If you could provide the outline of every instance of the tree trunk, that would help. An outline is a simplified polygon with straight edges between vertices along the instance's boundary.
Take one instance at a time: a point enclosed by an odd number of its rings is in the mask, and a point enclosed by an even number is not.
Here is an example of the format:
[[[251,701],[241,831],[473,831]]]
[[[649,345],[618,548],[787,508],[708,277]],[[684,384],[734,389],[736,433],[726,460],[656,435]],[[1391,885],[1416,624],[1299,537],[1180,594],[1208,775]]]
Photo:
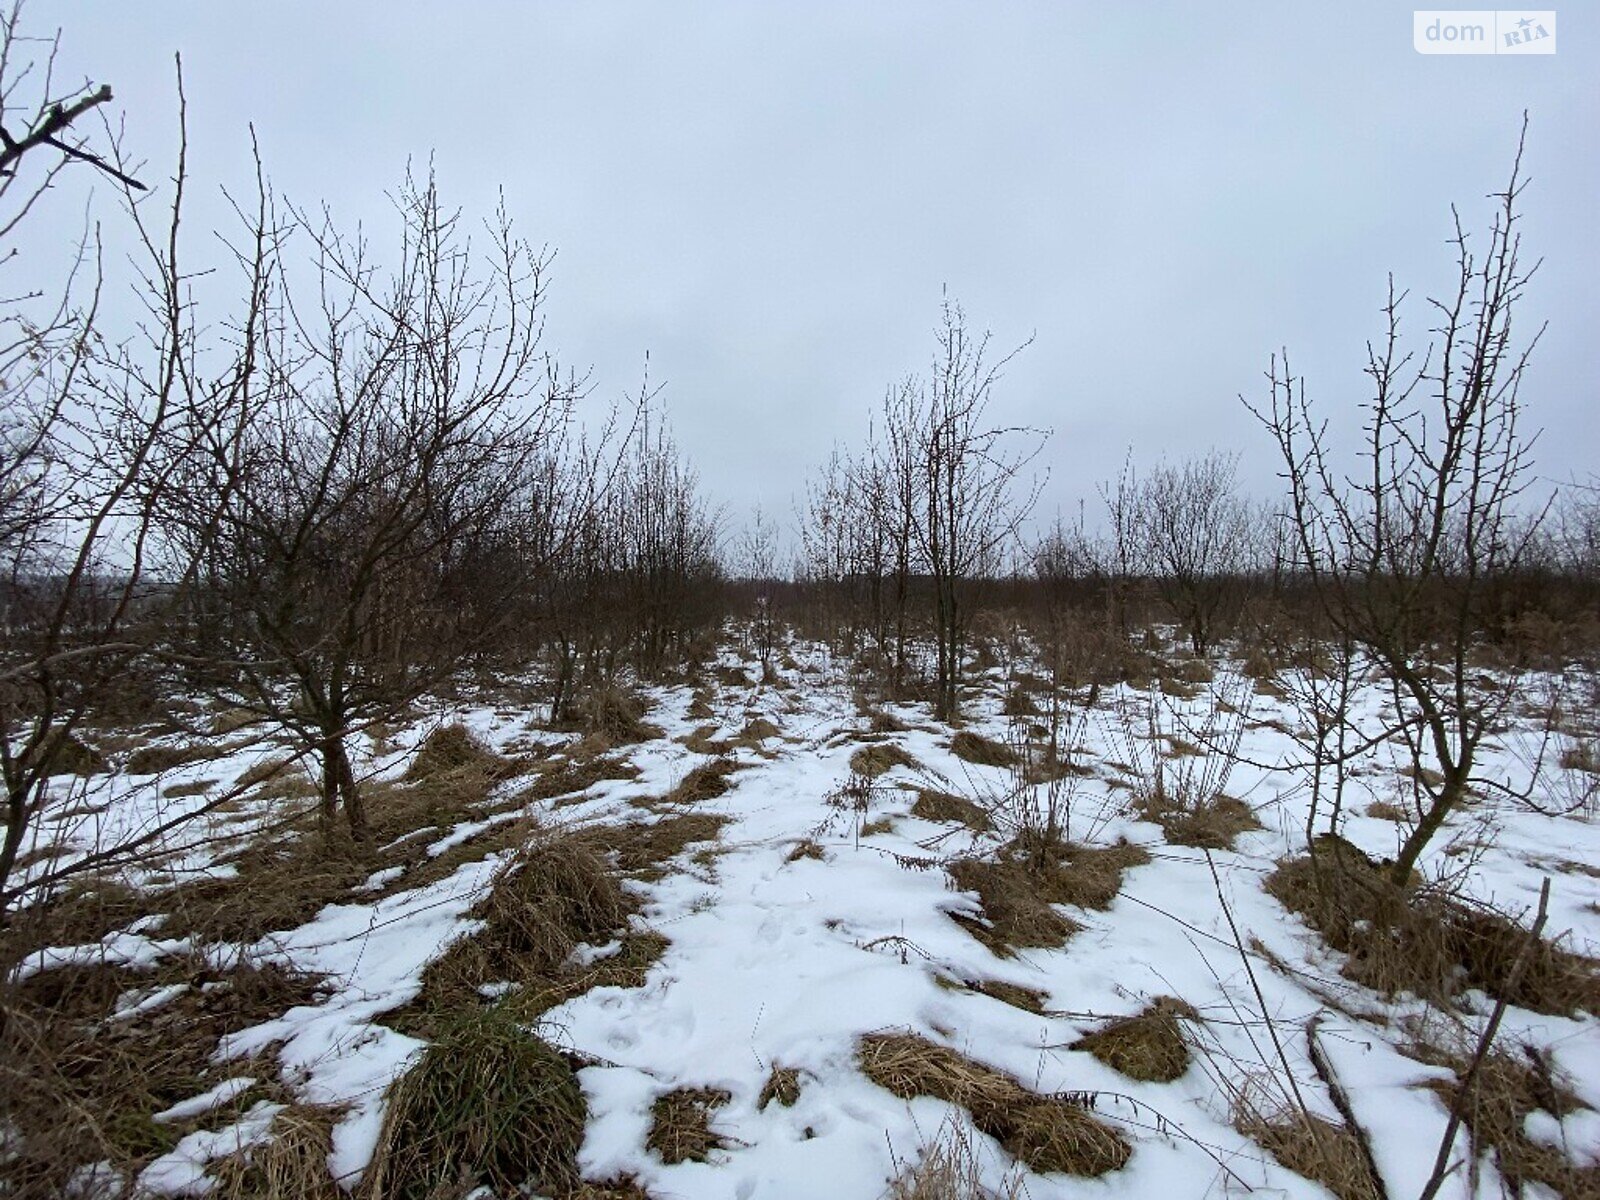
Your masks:
[[[335,762],[337,783],[344,803],[346,817],[351,835],[358,842],[365,841],[369,835],[364,802],[356,783],[345,747],[343,736],[339,735],[335,743]]]
[[[1422,851],[1433,838],[1465,793],[1466,767],[1464,765],[1447,775],[1444,785],[1407,838],[1390,872],[1392,882],[1398,887],[1406,886]]]

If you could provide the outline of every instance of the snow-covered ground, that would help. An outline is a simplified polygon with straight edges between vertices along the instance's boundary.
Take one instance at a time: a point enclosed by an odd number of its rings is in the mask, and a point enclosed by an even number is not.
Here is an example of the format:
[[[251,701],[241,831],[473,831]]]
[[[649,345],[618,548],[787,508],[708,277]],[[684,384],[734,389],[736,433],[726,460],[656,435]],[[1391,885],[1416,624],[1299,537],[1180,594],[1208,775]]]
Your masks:
[[[594,1064],[578,1072],[591,1114],[579,1161],[591,1178],[634,1176],[652,1197],[875,1199],[952,1113],[942,1100],[900,1100],[861,1074],[855,1053],[862,1034],[910,1030],[1001,1070],[1040,1092],[1096,1093],[1095,1111],[1135,1144],[1127,1167],[1096,1179],[1024,1174],[1028,1197],[1326,1196],[1235,1129],[1229,1096],[1247,1081],[1285,1083],[1277,1042],[1306,1104],[1336,1122],[1339,1116],[1308,1057],[1305,1025],[1320,1014],[1320,1042],[1349,1093],[1391,1197],[1416,1196],[1432,1168],[1447,1112],[1426,1081],[1450,1076],[1402,1053],[1419,1000],[1386,1001],[1340,976],[1341,958],[1261,887],[1276,860],[1303,850],[1307,795],[1287,704],[1254,694],[1226,791],[1252,807],[1261,826],[1214,854],[1167,844],[1160,827],[1131,816],[1122,764],[1150,730],[1146,706],[1159,703],[1171,730],[1202,722],[1226,676],[1188,701],[1113,688],[1075,729],[1090,774],[1073,779],[1071,837],[1099,846],[1125,839],[1149,850],[1108,910],[1069,910],[1081,929],[1062,946],[998,957],[950,915],[981,913],[975,896],[955,890],[942,863],[957,854],[992,852],[1008,832],[982,834],[910,815],[920,785],[989,802],[1007,793],[1010,772],[960,760],[923,705],[888,709],[909,728],[888,737],[916,762],[881,776],[865,814],[831,804],[866,724],[824,653],[796,651],[801,664],[778,685],[719,688],[712,722],[689,716],[690,688],[647,691],[662,737],[626,750],[640,775],[496,813],[496,821],[532,814],[546,828],[640,819],[630,800],[666,794],[702,757],[679,740],[710,722],[732,737],[756,716],[773,722],[780,736],[738,748],[729,791],[695,808],[729,818],[712,855],[684,852],[656,882],[628,882],[642,903],[633,921],[670,941],[641,988],[596,987],[548,1012],[540,1035]],[[476,927],[469,913],[510,851],[497,851],[414,889],[393,869],[298,928],[279,931],[242,952],[327,977],[321,998],[223,1040],[214,1089],[244,1089],[229,1065],[275,1053],[282,1082],[298,1100],[349,1106],[335,1131],[331,1169],[354,1186],[378,1141],[385,1091],[424,1045],[383,1022],[419,994],[424,966]],[[1460,870],[1452,834],[1475,835],[1469,891],[1512,912],[1532,907],[1544,877],[1553,878],[1549,930],[1586,954],[1600,946],[1600,822],[1487,802],[1464,812],[1430,850],[1428,873]],[[1500,1037],[1546,1048],[1558,1076],[1588,1107],[1532,1130],[1583,1163],[1600,1157],[1600,1018],[1569,1019],[1510,1009]],[[1172,1083],[1136,1082],[1070,1044],[1165,994],[1194,1008],[1192,1067]],[[704,1161],[668,1165],[645,1146],[654,1099],[678,1087],[724,1088],[732,1098],[711,1120],[727,1145]],[[203,1194],[208,1161],[267,1136],[275,1107],[263,1100],[231,1127],[196,1131],[144,1169],[139,1183],[154,1194]],[[528,738],[531,714],[488,707],[435,710],[365,766],[380,777],[397,775],[429,726],[460,719],[498,749]],[[74,802],[84,845],[149,824],[156,787],[114,775]],[[60,947],[26,964],[32,972],[97,954],[136,964],[191,949],[148,921],[90,948]],[[1372,792],[1348,798],[1344,835],[1376,857],[1396,853],[1397,823],[1365,814],[1367,800],[1394,798],[1395,774],[1357,779]],[[164,776],[161,783],[235,779],[268,752],[247,748]],[[1002,680],[993,672],[969,707],[966,729],[1003,739]],[[962,986],[992,980],[1044,992],[1041,1015]],[[774,1066],[800,1071],[800,1099],[791,1107],[757,1102]],[[484,826],[477,818],[428,836],[437,855]],[[1014,1166],[997,1144],[976,1138],[995,1184]],[[266,815],[248,806],[219,819],[242,838]],[[167,863],[178,876],[203,868],[214,843]],[[1471,993],[1460,1017],[1472,1029],[1493,1001]],[[222,1103],[221,1093],[195,1097],[192,1114]],[[1466,1174],[1457,1172],[1442,1194],[1466,1195]],[[791,857],[806,838],[821,847],[821,857]],[[1487,1164],[1483,1195],[1499,1194]],[[1508,752],[1501,773],[1522,769]],[[501,783],[503,799],[526,781]]]

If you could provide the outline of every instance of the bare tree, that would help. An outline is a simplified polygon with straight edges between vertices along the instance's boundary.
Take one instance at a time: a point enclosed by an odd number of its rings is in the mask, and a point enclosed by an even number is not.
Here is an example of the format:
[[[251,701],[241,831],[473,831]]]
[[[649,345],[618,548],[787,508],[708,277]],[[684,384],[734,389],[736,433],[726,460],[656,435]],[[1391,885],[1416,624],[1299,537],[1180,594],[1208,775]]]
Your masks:
[[[151,650],[151,629],[139,620],[151,586],[146,560],[157,498],[169,481],[163,462],[188,400],[179,376],[191,332],[176,297],[180,283],[176,233],[182,208],[184,168],[181,150],[164,239],[154,242],[145,292],[152,314],[142,352],[148,387],[138,385],[127,370],[134,350],[108,346],[97,331],[101,284],[98,240],[85,238],[73,276],[52,301],[40,295],[9,298],[0,311],[0,599],[5,635],[0,644],[0,768],[6,823],[0,850],[0,909],[19,895],[13,879],[20,853],[50,795],[51,778],[81,770],[94,755],[78,736],[86,719]],[[63,97],[54,95],[55,40],[32,42],[19,31],[20,4],[0,18],[0,89],[6,111],[32,112],[22,137],[0,130],[0,238],[12,234],[70,162],[86,161],[119,182],[137,229],[145,229],[133,192],[144,190],[121,165],[114,143],[99,157],[70,128],[77,119],[110,98],[109,89],[85,87]],[[40,176],[22,183],[24,162],[60,154]]]
[[[1510,180],[1494,198],[1497,204],[1482,256],[1474,252],[1458,213],[1453,226],[1458,269],[1450,292],[1429,301],[1436,320],[1421,358],[1402,344],[1401,311],[1405,296],[1390,283],[1384,336],[1369,348],[1367,372],[1373,384],[1359,466],[1348,480],[1335,461],[1325,424],[1283,358],[1274,357],[1269,375],[1270,406],[1252,409],[1273,435],[1286,468],[1298,562],[1336,634],[1360,647],[1385,672],[1415,764],[1422,794],[1421,813],[1392,867],[1393,879],[1403,886],[1425,847],[1474,784],[1500,786],[1475,775],[1478,749],[1516,692],[1513,686],[1482,688],[1471,665],[1498,577],[1518,566],[1539,524],[1518,509],[1530,481],[1529,441],[1522,436],[1520,386],[1540,330],[1521,337],[1512,318],[1537,267],[1521,262],[1517,204],[1523,189],[1520,140]]]
[[[777,609],[777,566],[778,556],[777,529],[758,504],[753,511],[751,521],[741,535],[739,553],[739,569],[744,578],[755,590],[751,600],[750,632],[765,681],[773,671],[772,660],[777,647],[780,625]]]
[[[1250,514],[1236,487],[1237,456],[1214,452],[1203,457],[1186,459],[1180,465],[1158,464],[1139,485],[1134,523],[1153,574],[1156,589],[1183,626],[1195,656],[1208,654],[1230,609],[1240,599],[1247,564],[1250,535]]]
[[[248,222],[249,255],[262,258],[263,297],[241,339],[252,348],[252,386],[231,394],[165,511],[170,546],[207,564],[192,593],[195,636],[214,662],[203,681],[220,697],[280,727],[321,767],[323,820],[330,829],[341,803],[353,835],[364,836],[367,823],[346,740],[360,725],[392,715],[457,669],[463,656],[497,636],[527,580],[550,552],[547,516],[566,486],[558,464],[578,386],[540,348],[548,255],[517,239],[503,210],[489,227],[489,251],[481,260],[431,180],[407,183],[396,201],[404,227],[396,269],[379,273],[365,243],[298,214],[284,222],[267,205]],[[284,249],[298,235],[314,254],[316,300],[301,307]]]
[[[1027,429],[990,424],[989,407],[1002,370],[1028,343],[992,363],[988,360],[989,335],[969,332],[961,307],[947,298],[943,306],[937,349],[914,434],[924,513],[915,531],[917,549],[932,578],[937,669],[936,718],[951,721],[959,716],[960,686],[967,639],[979,589],[1001,566],[1003,553],[1037,500],[1038,485],[1020,491],[1023,471],[1042,449],[1044,435]]]
[[[123,168],[114,143],[97,153],[79,127],[90,114],[113,99],[111,86],[87,82],[62,86],[56,78],[56,61],[60,45],[59,33],[47,39],[28,34],[23,27],[24,4],[17,0],[0,12],[0,243],[6,241],[73,163],[84,163],[130,190],[143,191],[146,187]],[[24,169],[42,160],[48,165],[24,173]],[[21,116],[21,126],[13,123],[13,113]]]
[[[617,484],[611,518],[620,541],[622,586],[632,644],[632,660],[642,675],[660,676],[697,631],[717,622],[724,610],[721,596],[722,568],[718,555],[720,516],[701,496],[697,472],[681,454],[662,416],[652,424],[647,410]]]

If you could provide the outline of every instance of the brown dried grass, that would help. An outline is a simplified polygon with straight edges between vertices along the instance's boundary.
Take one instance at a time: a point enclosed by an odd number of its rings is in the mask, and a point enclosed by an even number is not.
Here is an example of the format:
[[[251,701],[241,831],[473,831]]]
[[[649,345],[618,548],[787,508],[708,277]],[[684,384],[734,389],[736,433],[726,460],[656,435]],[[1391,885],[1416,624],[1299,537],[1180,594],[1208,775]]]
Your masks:
[[[894,767],[899,766],[917,770],[921,765],[910,755],[896,744],[884,742],[864,746],[854,752],[849,761],[850,770],[855,774],[870,779],[880,777]]]
[[[442,1197],[463,1197],[482,1186],[495,1195],[514,1195],[526,1192],[564,1194],[580,1186],[577,1159],[587,1117],[586,1102],[572,1069],[561,1055],[500,1010],[460,1013],[390,1089],[378,1144],[363,1187],[364,1200],[438,1200]]]
[[[582,727],[588,732],[605,736],[615,745],[629,744],[652,740],[664,736],[660,728],[644,720],[646,705],[638,695],[619,686],[609,685],[595,688],[582,697],[574,706],[574,712]]]
[[[274,1115],[269,1131],[270,1140],[229,1157],[210,1169],[216,1185],[208,1195],[220,1200],[338,1200],[345,1195],[332,1176],[327,1161],[332,1148],[332,1128],[341,1115],[340,1110],[327,1106],[291,1103]]]
[[[510,773],[510,764],[473,732],[460,723],[443,725],[431,732],[418,748],[403,777],[406,782],[433,782],[445,777],[458,774],[473,774],[492,778]]]
[[[727,1149],[729,1142],[711,1129],[710,1123],[713,1112],[731,1101],[731,1094],[722,1088],[678,1088],[659,1097],[652,1103],[652,1119],[645,1145],[669,1165],[688,1161],[705,1162],[713,1150]]]
[[[1439,1004],[1450,1004],[1464,987],[1479,987],[1492,996],[1540,1013],[1570,1015],[1581,1010],[1600,1015],[1600,963],[1543,939],[1536,943],[1519,979],[1514,969],[1529,939],[1521,923],[1485,906],[1468,904],[1439,890],[1395,886],[1385,869],[1346,841],[1319,837],[1319,855],[1282,861],[1266,882],[1267,891],[1300,916],[1334,948],[1348,955],[1343,974],[1388,996],[1407,991]]]
[[[801,1083],[801,1072],[795,1068],[775,1066],[774,1064],[758,1098],[757,1109],[764,1110],[770,1104],[775,1102],[784,1107],[792,1107],[800,1099]]]
[[[1001,1142],[1010,1153],[1036,1171],[1096,1176],[1121,1168],[1131,1155],[1131,1146],[1120,1133],[1094,1116],[1088,1105],[1068,1098],[1035,1094],[1012,1077],[913,1033],[869,1034],[858,1042],[857,1056],[862,1072],[880,1086],[906,1100],[929,1095],[968,1110],[976,1127]]]
[[[1167,841],[1172,844],[1212,850],[1231,850],[1237,837],[1242,833],[1261,828],[1261,824],[1248,804],[1229,796],[1219,794],[1199,803],[1185,804],[1173,798],[1151,793],[1141,801],[1139,808],[1141,817],[1161,826]]]
[[[160,774],[184,766],[199,762],[212,761],[222,756],[223,751],[218,747],[196,743],[187,743],[175,745],[145,745],[133,751],[124,762],[123,769],[127,774]]]
[[[977,765],[1002,768],[1009,767],[1016,762],[1016,753],[1007,744],[967,731],[961,731],[953,737],[950,747],[951,753],[962,760]]]
[[[1600,1164],[1578,1165],[1561,1148],[1532,1140],[1527,1134],[1527,1118],[1541,1110],[1557,1120],[1586,1107],[1565,1083],[1556,1078],[1546,1055],[1525,1043],[1518,1053],[1498,1049],[1483,1059],[1461,1115],[1477,1152],[1492,1151],[1496,1167],[1514,1195],[1521,1195],[1530,1184],[1540,1184],[1567,1200],[1596,1200],[1600,1195]],[[1455,1104],[1469,1066],[1466,1056],[1422,1050],[1421,1056],[1438,1065],[1450,1066],[1457,1079],[1429,1084],[1447,1108]]]
[[[670,804],[681,805],[691,805],[720,797],[732,788],[728,778],[741,767],[736,760],[729,758],[720,758],[693,768],[683,779],[664,799]]]
[[[244,965],[223,972],[196,958],[168,958],[145,970],[99,962],[49,968],[6,986],[1,997],[7,1018],[0,1042],[0,1124],[7,1128],[6,1195],[26,1198],[68,1195],[68,1181],[78,1168],[104,1161],[123,1178],[131,1178],[155,1157],[173,1148],[189,1124],[156,1122],[154,1114],[211,1088],[225,1076],[247,1074],[270,1080],[274,1068],[213,1060],[219,1039],[314,1000],[319,981],[277,967]],[[163,1003],[135,1014],[118,1004],[165,987],[182,988]],[[256,1087],[236,1099],[226,1111],[241,1111],[262,1094]]]
[[[993,828],[993,822],[983,808],[970,800],[950,793],[932,789],[918,789],[917,798],[910,811],[913,816],[933,822],[961,824],[976,832],[987,832]]]
[[[620,871],[647,880],[661,878],[664,864],[682,853],[692,844],[716,842],[730,818],[716,814],[674,813],[655,820],[593,827],[585,834],[597,848],[614,854]]]
[[[510,982],[535,991],[548,987],[579,944],[608,942],[627,922],[631,907],[598,846],[581,834],[565,833],[533,843],[498,872],[487,895],[469,914],[485,923],[479,931],[456,942],[424,970],[420,1008],[430,1012],[463,1009],[483,1002],[479,989],[490,983]]]
[[[1111,1068],[1128,1077],[1147,1082],[1170,1082],[1182,1076],[1189,1067],[1190,1056],[1180,1023],[1180,1019],[1195,1020],[1198,1016],[1190,1005],[1178,999],[1161,996],[1136,1015],[1115,1019],[1072,1044],[1071,1049],[1086,1051]]]
[[[890,1184],[885,1200],[1021,1200],[1027,1194],[1015,1170],[1003,1179],[998,1192],[983,1186],[981,1165],[969,1121],[951,1119],[944,1123],[931,1142],[921,1147],[916,1161],[902,1168]]]
[[[1242,1113],[1236,1117],[1236,1127],[1263,1147],[1284,1167],[1320,1184],[1340,1200],[1381,1200],[1374,1187],[1358,1137],[1345,1127],[1293,1110],[1285,1110],[1276,1114]]]

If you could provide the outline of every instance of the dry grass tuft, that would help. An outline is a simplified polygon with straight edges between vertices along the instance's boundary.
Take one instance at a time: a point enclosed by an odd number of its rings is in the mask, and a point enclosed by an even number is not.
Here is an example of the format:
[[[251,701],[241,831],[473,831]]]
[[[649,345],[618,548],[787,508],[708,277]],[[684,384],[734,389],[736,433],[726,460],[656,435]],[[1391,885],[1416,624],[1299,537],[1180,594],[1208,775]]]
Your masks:
[[[1296,1111],[1285,1111],[1269,1117],[1252,1112],[1240,1114],[1235,1121],[1239,1131],[1257,1142],[1286,1168],[1320,1184],[1340,1200],[1380,1200],[1372,1182],[1358,1138],[1348,1129],[1314,1116],[1307,1116]]]
[[[232,868],[232,874],[190,882],[150,901],[151,906],[168,908],[161,935],[189,938],[201,943],[254,943],[269,934],[296,928],[312,919],[325,906],[348,898],[352,888],[364,882],[376,865],[368,852],[345,837],[326,837],[308,831],[288,840],[259,842],[223,858],[220,864]]]
[[[714,718],[715,712],[711,704],[711,692],[703,687],[694,692],[686,713],[687,717],[692,720],[709,720]]]
[[[1011,717],[1039,716],[1040,710],[1032,695],[1025,686],[1019,683],[1008,690],[1002,709],[1003,715]]]
[[[635,694],[621,687],[611,685],[594,688],[574,705],[574,712],[582,727],[590,733],[603,735],[616,745],[648,741],[664,736],[660,728],[643,720],[646,710],[645,702]]]
[[[366,1185],[366,1200],[432,1200],[465,1195],[482,1186],[495,1195],[563,1193],[579,1185],[577,1162],[587,1115],[585,1100],[570,1065],[553,1049],[498,1009],[461,1013],[390,1089],[386,1111]]]
[[[1244,655],[1240,667],[1242,674],[1255,681],[1269,681],[1276,675],[1278,668],[1277,663],[1267,651],[1258,645],[1252,645]]]
[[[562,1200],[652,1200],[651,1196],[631,1174],[603,1181],[581,1181],[576,1188],[564,1195]]]
[[[1485,1057],[1461,1116],[1477,1153],[1492,1149],[1496,1167],[1514,1195],[1522,1195],[1529,1184],[1542,1184],[1555,1195],[1576,1199],[1600,1197],[1600,1164],[1578,1165],[1561,1148],[1528,1137],[1528,1118],[1540,1111],[1558,1120],[1586,1106],[1553,1074],[1547,1055],[1526,1044],[1518,1055],[1500,1049]],[[1457,1072],[1455,1081],[1437,1081],[1429,1085],[1447,1107],[1454,1104],[1469,1065],[1466,1057],[1418,1048],[1419,1056]]]
[[[1334,948],[1349,955],[1343,974],[1386,995],[1407,991],[1439,1004],[1448,1004],[1464,987],[1476,987],[1518,1006],[1546,1014],[1600,1013],[1600,963],[1542,939],[1536,944],[1520,979],[1513,981],[1514,968],[1529,938],[1521,924],[1487,907],[1470,905],[1441,892],[1394,885],[1384,869],[1348,842],[1319,837],[1317,858],[1303,857],[1282,862],[1266,882],[1266,889],[1290,910],[1296,912]]]
[[[931,789],[919,789],[917,799],[911,809],[911,815],[928,821],[961,824],[976,832],[986,832],[993,828],[993,823],[982,807],[965,798],[945,792]]]
[[[424,782],[437,781],[444,777],[459,774],[477,774],[491,777],[507,772],[508,763],[463,724],[453,723],[436,728],[419,747],[403,778],[408,782]]]
[[[758,1098],[758,1109],[763,1110],[774,1101],[784,1107],[792,1107],[800,1099],[801,1083],[801,1072],[795,1068],[779,1067],[774,1064]]]
[[[242,789],[268,784],[276,785],[309,783],[304,771],[298,768],[296,757],[279,755],[264,758],[246,770],[238,778],[234,786]]]
[[[1262,828],[1249,805],[1235,798],[1219,794],[1203,802],[1186,804],[1158,792],[1144,797],[1139,806],[1140,816],[1161,826],[1167,841],[1173,844],[1212,850],[1231,850],[1237,837],[1242,833]]]
[[[1016,761],[1016,753],[1005,744],[968,731],[963,731],[955,734],[950,746],[951,753],[962,760],[977,765],[1002,768],[1012,766]]]
[[[1199,694],[1200,690],[1197,686],[1187,683],[1183,679],[1169,675],[1162,675],[1158,681],[1158,691],[1164,696],[1186,700],[1195,699]]]
[[[713,676],[722,686],[730,688],[736,687],[745,688],[753,686],[753,682],[750,676],[742,667],[720,663],[713,671]]]
[[[793,863],[805,859],[820,861],[825,861],[826,856],[822,847],[812,839],[806,838],[797,843],[785,858],[785,863]]]
[[[226,736],[262,722],[262,718],[256,713],[242,707],[226,707],[214,714],[210,723],[210,733],[215,736]]]
[[[706,724],[697,728],[682,739],[684,745],[694,753],[715,756],[726,755],[733,747],[730,739],[713,737],[721,726],[714,724]]]
[[[470,913],[485,923],[478,932],[457,942],[425,968],[420,1008],[429,1014],[481,1006],[483,986],[508,981],[535,993],[545,993],[579,943],[607,943],[627,922],[630,906],[598,846],[581,834],[566,833],[534,844],[499,871],[487,896]]]
[[[1188,657],[1169,663],[1167,668],[1172,677],[1191,685],[1202,685],[1211,683],[1215,677],[1215,671],[1211,664],[1204,658]]]
[[[1057,912],[1039,893],[1034,876],[1022,864],[962,858],[949,866],[949,872],[958,889],[978,893],[986,925],[958,915],[955,919],[998,955],[1007,956],[1016,948],[1050,948],[1062,945],[1082,926]]]
[[[1400,805],[1386,801],[1374,801],[1366,807],[1365,814],[1370,817],[1402,824],[1410,821],[1410,816]]]
[[[88,776],[108,770],[105,758],[98,750],[71,734],[63,734],[59,732],[45,739],[35,753],[25,757],[33,762],[48,761],[47,774],[54,776],[69,775]]]
[[[197,958],[170,958],[144,970],[100,963],[53,967],[4,988],[5,1029],[0,1044],[0,1121],[6,1130],[5,1195],[19,1197],[53,1197],[73,1194],[68,1181],[80,1167],[103,1162],[120,1177],[131,1178],[155,1157],[173,1148],[186,1129],[180,1125],[155,1121],[155,1115],[238,1074],[270,1078],[274,1066],[214,1061],[218,1040],[315,999],[318,981],[271,965],[219,971]],[[255,1086],[218,1114],[241,1113],[263,1095]],[[140,1011],[130,1011],[139,1001],[159,1001]]]
[[[1059,946],[1082,927],[1056,911],[1051,905],[1066,904],[1095,909],[1108,908],[1121,888],[1123,874],[1129,868],[1147,863],[1150,855],[1141,848],[1122,841],[1110,847],[1092,848],[1020,834],[992,860],[969,858],[956,860],[948,869],[959,889],[978,892],[987,926],[957,917],[957,921],[1002,957],[1014,948]]]
[[[885,1200],[1021,1200],[1026,1194],[1021,1181],[1014,1172],[1002,1180],[998,1193],[983,1186],[981,1165],[969,1122],[952,1119],[945,1122],[931,1143],[922,1147],[916,1162],[902,1169],[891,1182]]]
[[[551,800],[574,797],[600,782],[607,780],[626,780],[636,778],[640,773],[638,768],[624,759],[605,755],[600,755],[563,763],[552,762],[547,768],[539,772],[533,782],[521,795],[532,800]]]
[[[223,752],[215,747],[191,743],[178,745],[145,745],[133,751],[125,761],[123,769],[127,774],[160,774],[189,764],[216,760]]]
[[[741,765],[731,758],[719,758],[691,770],[677,786],[665,798],[669,804],[689,805],[720,797],[731,789],[729,778]]]
[[[220,781],[214,778],[197,780],[180,784],[176,784],[163,788],[161,792],[162,797],[168,799],[186,798],[205,794],[211,791]]]
[[[936,980],[940,985],[955,989],[959,988],[987,996],[1021,1010],[1040,1015],[1044,1014],[1044,1001],[1047,996],[1046,992],[1016,984],[997,980],[958,980],[939,975]]]
[[[961,858],[949,866],[949,874],[958,889],[978,893],[984,921],[976,921],[962,914],[951,914],[955,920],[998,955],[1007,956],[1016,948],[1053,948],[1063,944],[1082,927],[1059,913],[1040,897],[1029,872],[1018,864]]]
[[[1128,1077],[1147,1082],[1170,1082],[1185,1074],[1190,1057],[1179,1019],[1198,1019],[1194,1009],[1183,1001],[1164,996],[1157,998],[1137,1015],[1116,1019],[1074,1043],[1070,1049],[1087,1051],[1111,1068]]]
[[[854,752],[849,761],[850,770],[856,775],[868,778],[877,778],[896,766],[919,770],[920,765],[915,759],[898,746],[891,743],[876,743],[862,747]]]
[[[269,1142],[251,1147],[222,1161],[211,1172],[217,1184],[208,1195],[218,1200],[339,1200],[344,1194],[331,1175],[327,1160],[332,1148],[332,1129],[341,1114],[337,1108],[293,1103],[279,1111],[272,1119]]]
[[[713,814],[677,813],[653,821],[593,827],[585,834],[597,848],[614,853],[620,871],[648,880],[660,878],[665,863],[682,853],[692,844],[715,842],[729,821],[727,817]]]
[[[669,1165],[686,1161],[705,1162],[713,1150],[726,1149],[728,1142],[710,1128],[711,1114],[731,1100],[730,1092],[719,1088],[679,1088],[658,1097],[652,1104],[652,1122],[646,1141],[647,1148],[654,1151]]]
[[[748,721],[735,738],[736,744],[759,746],[760,742],[781,736],[781,730],[772,722],[764,717],[755,717]]]
[[[966,1109],[978,1129],[997,1139],[1012,1154],[1035,1171],[1097,1176],[1124,1166],[1132,1149],[1120,1133],[1094,1116],[1086,1104],[1031,1092],[1012,1077],[912,1033],[866,1035],[858,1044],[858,1062],[866,1076],[903,1100],[928,1095]]]
[[[1042,893],[1050,902],[1100,910],[1108,909],[1121,889],[1124,874],[1127,870],[1150,863],[1150,854],[1141,847],[1122,840],[1105,847],[1088,847],[1023,831],[1000,851],[1002,858],[1024,864],[1035,878]]]
[[[869,706],[863,711],[868,720],[868,733],[879,735],[907,732],[911,727],[893,714],[881,709]]]

